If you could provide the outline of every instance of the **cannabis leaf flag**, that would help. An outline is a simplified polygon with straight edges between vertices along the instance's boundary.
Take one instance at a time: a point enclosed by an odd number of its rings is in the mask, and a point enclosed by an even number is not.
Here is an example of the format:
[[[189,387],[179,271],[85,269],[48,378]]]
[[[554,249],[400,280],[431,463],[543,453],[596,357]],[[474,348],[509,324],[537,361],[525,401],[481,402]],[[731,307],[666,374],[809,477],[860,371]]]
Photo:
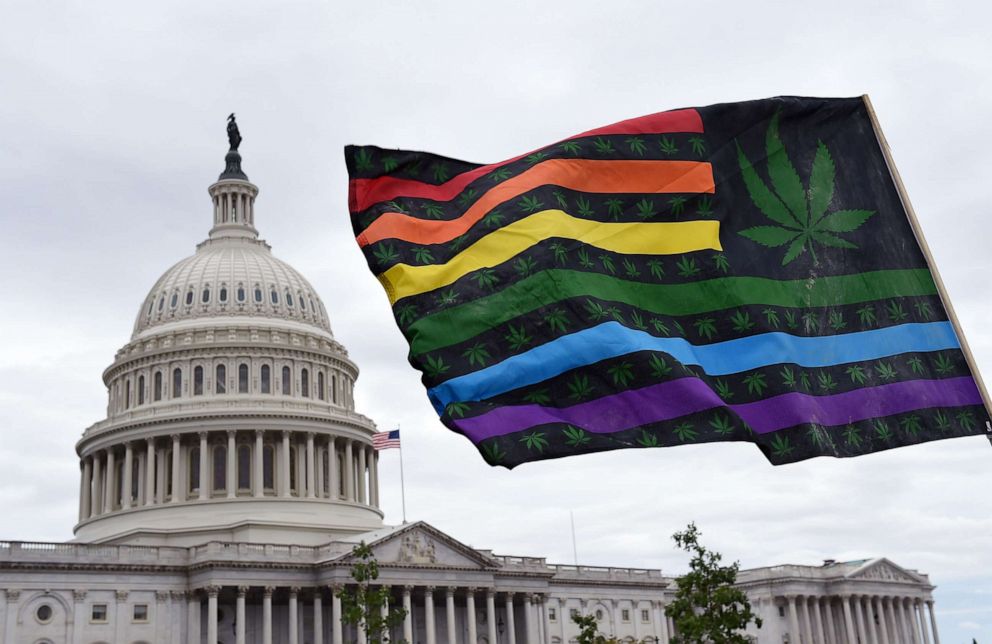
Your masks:
[[[397,322],[410,345],[410,361],[421,373],[430,399],[445,425],[473,441],[489,463],[509,467],[528,461],[626,447],[653,447],[712,441],[753,441],[775,465],[822,455],[851,456],[942,438],[984,433],[988,415],[891,177],[863,100],[790,97],[664,112],[599,128],[500,163],[479,165],[425,153],[356,146],[345,148],[350,180],[349,206],[358,243],[387,293]]]

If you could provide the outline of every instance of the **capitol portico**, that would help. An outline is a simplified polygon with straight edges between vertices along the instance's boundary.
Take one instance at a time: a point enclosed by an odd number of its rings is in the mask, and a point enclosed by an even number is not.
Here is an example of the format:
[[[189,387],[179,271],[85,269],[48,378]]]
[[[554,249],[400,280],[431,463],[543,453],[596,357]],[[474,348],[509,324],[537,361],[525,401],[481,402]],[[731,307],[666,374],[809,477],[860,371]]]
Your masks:
[[[194,254],[166,270],[140,305],[132,335],[103,374],[108,396],[106,418],[87,428],[76,446],[80,467],[79,513],[73,543],[0,542],[0,644],[112,643],[339,644],[366,641],[363,633],[343,621],[339,592],[351,584],[352,548],[362,541],[373,549],[391,604],[407,610],[390,639],[415,644],[560,644],[577,641],[572,614],[594,615],[601,631],[625,642],[667,642],[675,630],[664,609],[674,596],[675,578],[653,569],[558,565],[535,556],[503,556],[467,545],[423,522],[386,526],[380,508],[378,455],[371,443],[376,424],[355,410],[353,390],[359,371],[332,332],[328,312],[315,290],[295,269],[275,257],[254,226],[257,189],[241,168],[240,135],[232,121],[229,127],[231,146],[220,178],[208,188],[212,226]],[[738,581],[764,625],[746,632],[755,642],[782,644],[940,644],[928,576],[878,558],[810,566],[786,565],[741,571]]]

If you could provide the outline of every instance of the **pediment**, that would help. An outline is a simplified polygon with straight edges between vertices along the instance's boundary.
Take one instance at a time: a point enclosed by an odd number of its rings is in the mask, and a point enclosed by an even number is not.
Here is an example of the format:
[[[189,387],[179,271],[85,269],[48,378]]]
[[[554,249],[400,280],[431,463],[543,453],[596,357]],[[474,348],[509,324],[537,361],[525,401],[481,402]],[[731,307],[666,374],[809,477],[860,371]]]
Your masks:
[[[887,559],[881,558],[866,563],[848,574],[847,577],[851,579],[911,583],[921,583],[924,581],[913,573],[902,568]]]
[[[494,560],[431,526],[423,522],[416,522],[390,531],[384,534],[371,535],[367,542],[380,565],[399,565],[480,569],[494,568],[498,565]]]

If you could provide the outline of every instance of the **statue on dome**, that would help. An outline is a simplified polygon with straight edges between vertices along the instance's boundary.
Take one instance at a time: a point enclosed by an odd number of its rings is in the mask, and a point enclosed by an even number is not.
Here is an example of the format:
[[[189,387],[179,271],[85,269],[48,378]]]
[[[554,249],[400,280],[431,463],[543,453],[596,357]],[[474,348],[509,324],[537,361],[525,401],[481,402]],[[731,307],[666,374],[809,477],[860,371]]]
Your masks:
[[[228,117],[227,130],[228,137],[231,151],[237,151],[242,140],[235,118],[235,114],[231,113]]]

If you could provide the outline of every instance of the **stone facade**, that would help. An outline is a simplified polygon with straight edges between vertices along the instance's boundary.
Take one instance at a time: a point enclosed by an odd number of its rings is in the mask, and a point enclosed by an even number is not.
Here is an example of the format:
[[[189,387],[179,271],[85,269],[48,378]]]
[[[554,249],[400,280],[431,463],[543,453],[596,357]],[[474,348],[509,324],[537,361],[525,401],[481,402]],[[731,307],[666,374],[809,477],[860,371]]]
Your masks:
[[[157,281],[140,307],[132,335],[103,375],[108,392],[107,417],[86,429],[76,447],[80,460],[79,516],[73,543],[0,542],[0,644],[219,644],[311,644],[364,642],[363,634],[342,623],[339,590],[351,583],[352,548],[361,541],[370,545],[381,565],[380,583],[389,588],[392,602],[407,609],[407,617],[391,636],[415,644],[559,644],[576,641],[572,613],[595,615],[601,631],[627,642],[665,642],[674,631],[665,611],[675,582],[659,570],[553,565],[538,557],[501,556],[469,547],[422,522],[383,526],[379,500],[378,456],[371,446],[375,423],[355,411],[352,393],[359,370],[334,338],[323,303],[306,279],[275,257],[255,229],[256,186],[241,172],[211,185],[213,227],[194,255],[175,264]],[[765,624],[748,632],[754,641],[771,644],[939,644],[928,577],[883,559],[816,566],[779,566],[741,572],[739,580]],[[234,149],[226,160],[241,163]]]

